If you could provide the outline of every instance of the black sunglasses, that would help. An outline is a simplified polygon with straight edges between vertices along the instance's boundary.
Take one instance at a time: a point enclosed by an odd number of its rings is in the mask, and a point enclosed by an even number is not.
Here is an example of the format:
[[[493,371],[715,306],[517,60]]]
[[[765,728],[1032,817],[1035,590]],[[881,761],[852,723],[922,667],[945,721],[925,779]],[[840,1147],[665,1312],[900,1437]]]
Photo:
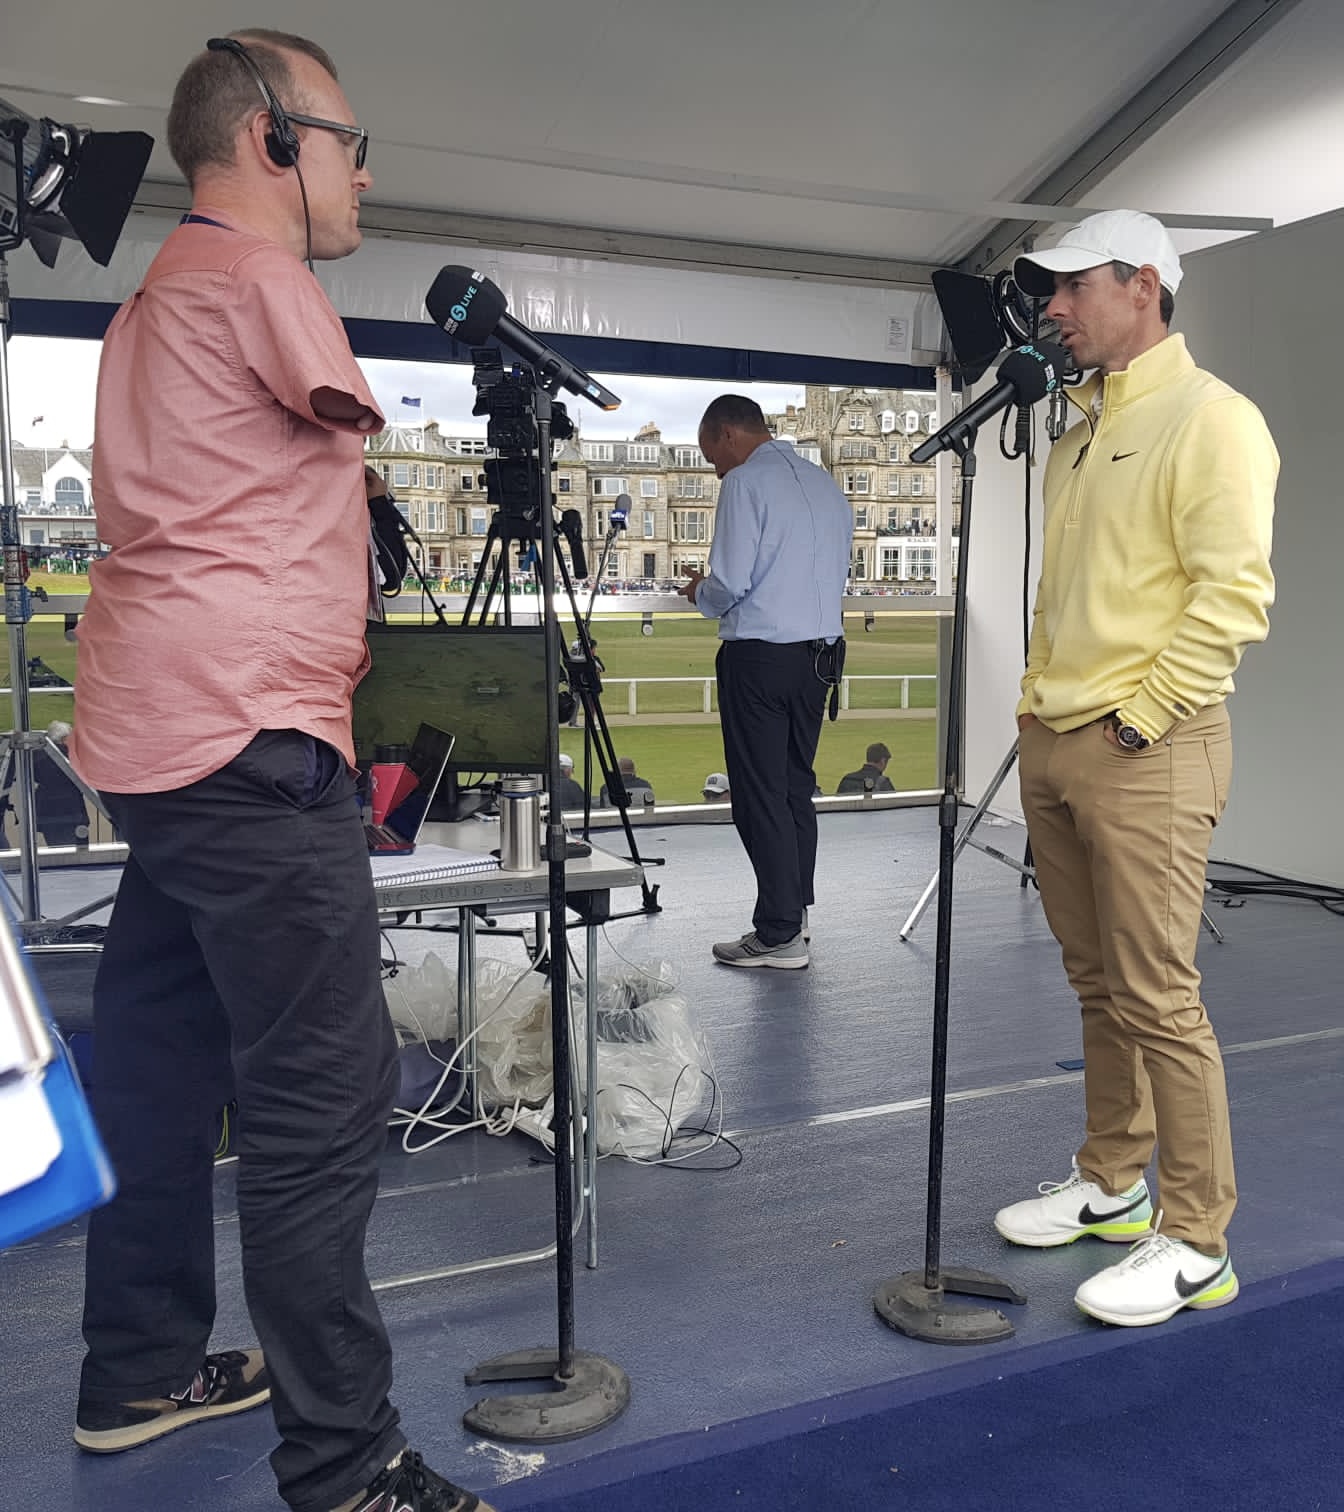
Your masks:
[[[354,161],[356,169],[363,169],[366,161],[369,141],[367,129],[357,126],[352,126],[325,119],[287,111],[288,119],[301,125],[335,132],[357,138]]]

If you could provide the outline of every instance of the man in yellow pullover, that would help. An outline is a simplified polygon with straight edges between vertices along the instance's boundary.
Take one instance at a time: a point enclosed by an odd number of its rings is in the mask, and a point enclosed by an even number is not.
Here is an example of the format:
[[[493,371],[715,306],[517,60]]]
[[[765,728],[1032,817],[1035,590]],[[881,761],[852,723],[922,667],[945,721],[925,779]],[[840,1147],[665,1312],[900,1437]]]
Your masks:
[[[1086,1281],[1075,1294],[1081,1310],[1110,1323],[1141,1326],[1167,1320],[1183,1307],[1220,1307],[1238,1294],[1224,1233],[1237,1200],[1221,1053],[1201,999],[1195,958],[1211,833],[1227,799],[1232,743],[1225,700],[1244,647],[1266,637],[1273,586],[1269,557],[1278,456],[1261,414],[1248,400],[1194,364],[1182,337],[1167,331],[1182,268],[1161,223],[1131,210],[1089,216],[1050,250],[1016,259],[1015,280],[1028,295],[1051,298],[1046,310],[1087,381],[1068,393],[1082,417],[1053,448],[1046,468],[1043,562],[1018,716],[1022,799],[1045,912],[1082,1008],[1087,1124],[1070,1177],[998,1212],[994,1224],[1012,1242],[1045,1248],[1086,1236],[1136,1243],[1124,1259]],[[1155,1217],[1143,1173],[1157,1144],[1160,1212]]]

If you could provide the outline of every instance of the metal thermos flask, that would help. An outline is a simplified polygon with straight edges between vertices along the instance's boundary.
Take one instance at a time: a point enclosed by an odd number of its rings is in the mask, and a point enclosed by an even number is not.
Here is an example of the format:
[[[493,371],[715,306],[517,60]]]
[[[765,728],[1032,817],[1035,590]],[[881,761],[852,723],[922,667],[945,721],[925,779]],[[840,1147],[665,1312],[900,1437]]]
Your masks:
[[[538,776],[505,777],[502,781],[499,803],[500,815],[500,866],[503,871],[533,871],[541,865],[541,782]]]

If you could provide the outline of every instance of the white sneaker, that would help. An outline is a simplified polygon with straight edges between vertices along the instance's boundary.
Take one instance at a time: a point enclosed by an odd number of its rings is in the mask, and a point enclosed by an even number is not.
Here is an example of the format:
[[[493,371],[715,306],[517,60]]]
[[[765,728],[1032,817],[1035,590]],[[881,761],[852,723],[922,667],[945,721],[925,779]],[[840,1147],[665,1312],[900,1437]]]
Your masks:
[[[1239,1293],[1239,1283],[1227,1254],[1219,1258],[1208,1257],[1182,1241],[1154,1232],[1134,1245],[1125,1259],[1105,1269],[1082,1284],[1075,1294],[1076,1305],[1085,1313],[1104,1322],[1124,1326],[1146,1326],[1166,1321],[1184,1308],[1211,1309],[1233,1302]]]
[[[1042,1195],[1004,1207],[995,1215],[994,1224],[1001,1236],[1013,1243],[1034,1247],[1051,1247],[1071,1243],[1086,1234],[1112,1242],[1131,1242],[1149,1233],[1153,1211],[1145,1179],[1141,1179],[1125,1193],[1112,1197],[1082,1175],[1075,1161],[1070,1177],[1060,1184],[1042,1183],[1038,1189]]]

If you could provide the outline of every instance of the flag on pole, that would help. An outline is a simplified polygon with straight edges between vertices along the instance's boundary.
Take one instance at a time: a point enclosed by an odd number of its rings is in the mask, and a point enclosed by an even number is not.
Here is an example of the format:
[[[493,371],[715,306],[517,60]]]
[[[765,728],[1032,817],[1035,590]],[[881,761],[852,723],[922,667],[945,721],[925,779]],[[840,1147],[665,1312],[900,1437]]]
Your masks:
[[[411,408],[419,409],[421,406],[421,397],[414,397],[402,396],[400,401],[401,405]]]
[[[35,425],[39,424],[44,423],[44,416],[38,416],[33,418],[32,424]]]

